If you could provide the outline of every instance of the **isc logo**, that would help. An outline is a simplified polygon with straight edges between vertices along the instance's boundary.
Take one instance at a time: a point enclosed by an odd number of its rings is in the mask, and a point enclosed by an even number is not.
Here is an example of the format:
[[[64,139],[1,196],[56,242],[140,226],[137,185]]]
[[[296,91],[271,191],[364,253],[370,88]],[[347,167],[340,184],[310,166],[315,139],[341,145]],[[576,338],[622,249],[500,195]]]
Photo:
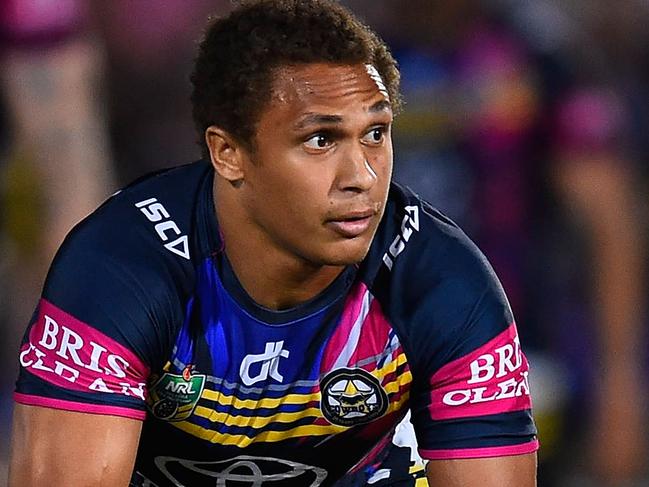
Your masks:
[[[414,232],[419,232],[419,211],[417,206],[406,206],[405,209],[406,213],[403,218],[400,231],[393,241],[388,250],[384,255],[382,260],[390,271],[392,269],[394,260],[404,250],[407,243],[410,239]]]
[[[157,198],[150,198],[134,204],[146,217],[151,222],[156,223],[154,228],[160,239],[165,242],[164,247],[168,250],[188,260],[190,259],[188,244],[188,237],[182,233],[175,222],[170,219],[170,215],[162,204],[157,202]],[[169,241],[173,236],[178,237],[173,240]],[[173,232],[170,238],[169,232]]]

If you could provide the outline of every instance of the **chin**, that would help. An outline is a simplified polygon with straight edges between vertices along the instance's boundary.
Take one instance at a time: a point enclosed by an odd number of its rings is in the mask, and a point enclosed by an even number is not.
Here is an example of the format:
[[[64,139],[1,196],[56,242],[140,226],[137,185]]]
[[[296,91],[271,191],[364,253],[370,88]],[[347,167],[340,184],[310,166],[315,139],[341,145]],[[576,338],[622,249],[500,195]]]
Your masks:
[[[350,241],[342,242],[333,246],[327,250],[326,254],[322,256],[323,264],[327,265],[338,266],[358,264],[365,258],[369,250],[371,241],[367,241],[357,242],[351,239]]]

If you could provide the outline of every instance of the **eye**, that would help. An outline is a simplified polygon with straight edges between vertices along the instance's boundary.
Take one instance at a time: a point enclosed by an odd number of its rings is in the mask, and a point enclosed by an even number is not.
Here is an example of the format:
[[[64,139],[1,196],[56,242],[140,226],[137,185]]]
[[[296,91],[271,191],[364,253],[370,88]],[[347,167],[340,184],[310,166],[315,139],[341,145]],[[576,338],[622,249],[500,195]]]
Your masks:
[[[308,149],[323,150],[329,148],[333,143],[330,137],[324,134],[320,133],[312,136],[305,141],[304,144]]]
[[[375,127],[365,134],[362,140],[366,143],[372,145],[381,145],[383,141],[385,136],[386,128],[384,127]]]

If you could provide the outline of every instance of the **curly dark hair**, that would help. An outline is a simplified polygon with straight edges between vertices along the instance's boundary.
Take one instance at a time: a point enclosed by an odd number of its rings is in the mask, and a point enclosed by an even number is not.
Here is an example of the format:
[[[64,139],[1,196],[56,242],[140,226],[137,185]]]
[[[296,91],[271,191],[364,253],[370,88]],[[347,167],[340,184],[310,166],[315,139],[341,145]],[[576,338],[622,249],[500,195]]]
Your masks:
[[[317,62],[329,62],[339,64],[371,64],[377,69],[387,88],[394,112],[398,111],[401,105],[397,64],[383,41],[368,27],[356,19],[351,12],[333,0],[257,0],[243,2],[226,17],[213,19],[208,26],[200,46],[191,78],[193,89],[191,97],[194,121],[204,156],[208,155],[204,140],[205,130],[212,125],[221,127],[250,149],[254,149],[255,126],[271,95],[274,70],[281,66]]]

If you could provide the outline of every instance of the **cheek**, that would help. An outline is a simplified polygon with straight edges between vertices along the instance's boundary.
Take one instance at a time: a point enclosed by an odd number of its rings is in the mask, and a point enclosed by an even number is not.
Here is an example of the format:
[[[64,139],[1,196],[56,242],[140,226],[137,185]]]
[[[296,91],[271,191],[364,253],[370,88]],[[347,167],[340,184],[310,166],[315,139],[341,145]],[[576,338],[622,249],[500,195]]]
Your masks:
[[[255,205],[253,211],[260,215],[275,228],[287,229],[293,232],[298,227],[303,229],[307,226],[316,226],[328,208],[328,190],[325,183],[326,179],[325,175],[304,171],[300,172],[284,165],[283,170],[269,172],[260,176],[253,190]]]
[[[393,148],[391,139],[389,137],[388,142],[385,154],[386,164],[385,164],[387,171],[388,174],[391,175],[393,166]]]
[[[370,164],[377,176],[378,183],[378,188],[381,189],[389,185],[392,173],[392,152],[390,150],[377,156],[373,159],[370,159]]]
[[[299,211],[300,208],[316,210],[326,210],[328,199],[335,176],[335,170],[336,166],[332,160],[311,160],[299,154],[289,159],[282,167],[277,189],[291,207]]]
[[[381,175],[384,179],[388,179],[391,177],[392,171],[392,158],[390,153],[389,157],[386,157],[381,165],[382,174]]]

